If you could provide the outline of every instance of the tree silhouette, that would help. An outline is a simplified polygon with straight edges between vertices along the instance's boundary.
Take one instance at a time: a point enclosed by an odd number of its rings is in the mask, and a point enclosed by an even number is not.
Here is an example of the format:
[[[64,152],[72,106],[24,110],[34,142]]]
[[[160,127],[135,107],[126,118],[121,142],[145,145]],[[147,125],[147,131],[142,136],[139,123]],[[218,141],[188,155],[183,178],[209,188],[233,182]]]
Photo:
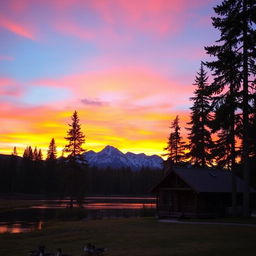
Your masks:
[[[210,122],[212,118],[210,114],[211,106],[210,107],[209,87],[207,83],[208,78],[203,66],[203,63],[201,63],[201,67],[199,72],[197,74],[194,85],[198,86],[194,92],[194,97],[189,98],[193,101],[193,105],[190,109],[192,110],[190,117],[191,121],[187,124],[191,127],[187,128],[189,131],[188,140],[189,138],[188,151],[187,156],[192,164],[201,167],[211,164],[212,157],[211,156],[211,150],[213,145],[211,137],[211,134],[209,130]]]
[[[65,147],[64,151],[70,153],[68,156],[68,158],[74,159],[81,154],[85,152],[85,151],[82,147],[83,143],[85,143],[85,135],[82,133],[77,112],[76,110],[71,117],[72,122],[73,123],[69,124],[70,128],[67,133],[67,137],[64,138],[68,141],[68,143]]]
[[[169,136],[168,142],[167,143],[167,147],[164,149],[168,151],[168,153],[164,155],[167,155],[168,157],[168,161],[177,165],[178,164],[183,160],[184,156],[184,143],[180,134],[179,118],[178,114],[175,119],[173,121],[170,128],[172,129],[172,131]]]
[[[87,165],[86,159],[80,155],[86,151],[82,146],[85,141],[85,136],[81,130],[81,126],[79,122],[77,111],[75,111],[71,117],[72,123],[68,125],[70,128],[67,133],[67,137],[64,138],[69,142],[65,147],[64,151],[70,153],[68,156],[68,160],[66,166],[66,188],[70,196],[70,207],[73,208],[73,203],[74,197],[79,205],[82,206],[83,199],[85,192],[85,180]]]
[[[56,160],[57,156],[57,154],[55,140],[53,137],[52,140],[50,142],[49,147],[47,152],[47,156],[46,160]]]
[[[17,150],[16,146],[14,146],[12,154],[14,156],[18,156]]]
[[[239,57],[237,52],[231,48],[232,43],[227,36],[223,33],[218,41],[218,45],[214,45],[209,47],[205,47],[208,54],[215,57],[215,61],[207,62],[207,66],[214,72],[214,81],[211,86],[211,91],[213,102],[214,112],[214,117],[212,123],[212,132],[218,132],[218,138],[212,151],[215,160],[219,167],[228,169],[232,171],[232,208],[233,216],[237,215],[237,199],[236,176],[235,172],[236,166],[236,158],[238,154],[236,150],[236,135],[238,132],[239,114],[235,115],[239,105],[241,76],[239,73]],[[213,26],[221,30],[225,27],[226,23],[220,23],[218,19],[213,19]]]
[[[249,205],[250,201],[249,192],[250,177],[249,158],[249,152],[250,148],[249,141],[249,121],[251,105],[251,96],[255,88],[255,82],[256,68],[255,64],[256,54],[255,48],[256,40],[255,34],[256,12],[256,0],[224,0],[221,4],[214,8],[215,11],[218,16],[213,18],[213,26],[221,31],[221,38],[217,41],[219,45],[207,48],[208,53],[217,57],[217,62],[212,67],[216,69],[217,66],[221,67],[223,73],[218,73],[219,79],[222,79],[224,71],[226,72],[225,79],[228,77],[227,84],[230,84],[230,89],[240,85],[236,82],[239,82],[242,86],[242,90],[240,99],[242,112],[242,157],[244,180],[244,199],[243,203],[244,209],[244,216],[249,216]],[[231,67],[231,63],[228,61],[232,61],[233,68]],[[228,67],[228,62],[230,63],[230,67]],[[236,73],[231,72],[235,70]]]

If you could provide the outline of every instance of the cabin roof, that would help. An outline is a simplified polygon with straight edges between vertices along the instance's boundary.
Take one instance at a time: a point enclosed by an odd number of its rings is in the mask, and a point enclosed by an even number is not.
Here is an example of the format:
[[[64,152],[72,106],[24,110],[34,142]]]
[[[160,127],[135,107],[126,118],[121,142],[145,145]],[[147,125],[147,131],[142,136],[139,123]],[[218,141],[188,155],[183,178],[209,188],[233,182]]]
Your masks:
[[[178,176],[190,187],[195,191],[199,193],[228,193],[232,192],[232,176],[230,171],[224,171],[216,169],[210,168],[172,168],[169,172],[163,179],[163,180],[152,189],[152,192],[155,192],[160,185],[174,172]],[[244,182],[238,177],[236,177],[237,187],[237,192],[239,193],[243,192]],[[250,192],[256,193],[256,189],[250,188]]]

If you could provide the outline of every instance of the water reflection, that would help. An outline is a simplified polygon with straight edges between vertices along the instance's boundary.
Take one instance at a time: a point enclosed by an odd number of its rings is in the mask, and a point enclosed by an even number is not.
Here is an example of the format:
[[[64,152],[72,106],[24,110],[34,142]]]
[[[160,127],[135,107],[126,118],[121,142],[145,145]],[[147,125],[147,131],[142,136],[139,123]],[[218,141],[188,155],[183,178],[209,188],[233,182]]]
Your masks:
[[[27,208],[18,208],[9,212],[4,212],[0,213],[0,234],[5,233],[20,233],[29,232],[42,229],[42,223],[48,220],[61,216],[67,218],[67,216],[70,212],[65,210],[69,204],[69,198],[65,198],[61,200],[38,200],[34,205]],[[84,201],[83,208],[85,214],[83,218],[113,218],[122,217],[141,216],[141,213],[145,214],[146,210],[151,210],[151,214],[154,214],[154,210],[156,206],[154,197],[86,197]]]
[[[138,210],[144,208],[155,208],[156,204],[154,203],[90,203],[86,204],[82,204],[84,208],[89,210],[96,209],[106,210],[109,209],[136,209]],[[41,205],[33,206],[29,207],[32,209],[50,209],[67,208],[68,204],[68,200],[66,203],[62,202],[58,204],[52,204],[54,203],[49,204],[45,203]]]
[[[13,223],[7,222],[0,222],[0,234],[6,233],[10,233],[14,234],[31,232],[32,231],[37,230],[41,230],[43,222],[41,221],[37,222],[39,223],[31,222],[11,222]]]

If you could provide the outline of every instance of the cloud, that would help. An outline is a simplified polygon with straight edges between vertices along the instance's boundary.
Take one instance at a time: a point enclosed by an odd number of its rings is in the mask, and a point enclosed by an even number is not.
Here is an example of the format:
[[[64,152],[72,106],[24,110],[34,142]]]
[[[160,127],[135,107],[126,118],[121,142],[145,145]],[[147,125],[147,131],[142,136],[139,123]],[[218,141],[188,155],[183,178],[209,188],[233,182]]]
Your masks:
[[[139,0],[141,1],[133,0],[128,1],[126,0],[112,0],[111,3],[104,1],[89,1],[93,9],[99,13],[106,23],[116,26],[122,25],[127,28],[131,27],[143,33],[147,33],[156,34],[160,36],[166,35],[180,30],[180,28],[184,25],[186,20],[189,19],[192,8],[197,8],[208,1],[202,0],[171,0],[173,1],[165,0]]]
[[[13,61],[14,59],[14,57],[5,55],[0,55],[0,61]]]
[[[5,96],[12,97],[19,97],[23,94],[23,90],[21,84],[16,81],[13,79],[6,77],[0,77],[0,96],[3,97],[7,97]]]
[[[101,101],[96,99],[92,99],[84,98],[80,100],[82,101],[81,102],[85,105],[97,106],[101,106],[108,105],[108,102]]]
[[[31,40],[35,40],[35,34],[29,26],[26,26],[26,25],[16,21],[11,20],[8,18],[1,16],[0,19],[0,26],[11,32],[23,37],[27,38]]]
[[[74,22],[70,20],[59,20],[54,24],[55,28],[56,29],[61,33],[65,35],[67,35],[79,38],[85,40],[91,40],[95,38],[95,31],[88,27],[81,27],[81,25],[77,24]]]

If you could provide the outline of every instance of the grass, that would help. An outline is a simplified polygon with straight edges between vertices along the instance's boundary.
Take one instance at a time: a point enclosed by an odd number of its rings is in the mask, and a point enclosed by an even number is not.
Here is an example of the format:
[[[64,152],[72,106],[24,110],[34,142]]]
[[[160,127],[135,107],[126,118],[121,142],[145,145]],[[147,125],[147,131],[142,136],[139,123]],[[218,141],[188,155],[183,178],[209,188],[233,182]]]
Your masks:
[[[245,218],[241,217],[233,218],[229,217],[231,218],[220,218],[202,219],[180,219],[180,221],[187,222],[203,222],[220,223],[227,223],[244,224],[251,224],[256,225],[256,219],[255,217]]]
[[[241,256],[254,255],[256,248],[256,227],[229,226],[211,225],[197,225],[162,223],[157,222],[154,218],[128,218],[124,219],[77,221],[55,222],[49,222],[44,225],[43,230],[24,234],[6,234],[0,235],[0,255],[8,256],[21,255],[28,255],[28,251],[35,248],[39,245],[45,245],[48,251],[55,251],[58,247],[62,248],[64,252],[77,256],[83,255],[82,248],[87,242],[95,243],[96,246],[109,248],[107,255],[112,256],[183,256],[187,255],[192,256]]]

